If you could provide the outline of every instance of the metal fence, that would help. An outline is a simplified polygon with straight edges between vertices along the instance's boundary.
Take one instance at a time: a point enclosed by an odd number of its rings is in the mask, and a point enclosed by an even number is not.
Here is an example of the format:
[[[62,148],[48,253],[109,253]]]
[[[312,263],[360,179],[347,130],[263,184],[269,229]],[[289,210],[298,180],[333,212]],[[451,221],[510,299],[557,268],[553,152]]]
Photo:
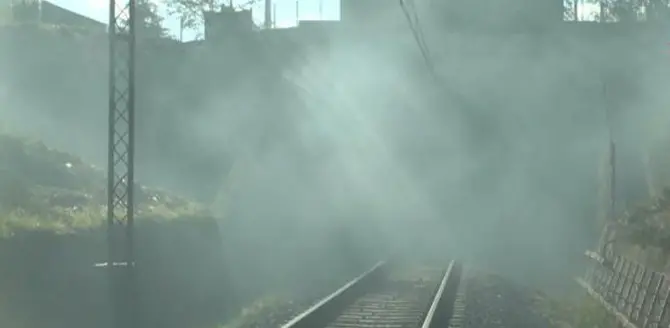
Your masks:
[[[610,260],[606,260],[593,251],[585,254],[592,262],[584,279],[578,279],[579,283],[595,298],[602,303],[608,310],[614,314],[625,327],[638,328],[670,328],[670,315],[668,310],[670,291],[670,281],[664,273],[653,271],[634,261],[616,255]]]

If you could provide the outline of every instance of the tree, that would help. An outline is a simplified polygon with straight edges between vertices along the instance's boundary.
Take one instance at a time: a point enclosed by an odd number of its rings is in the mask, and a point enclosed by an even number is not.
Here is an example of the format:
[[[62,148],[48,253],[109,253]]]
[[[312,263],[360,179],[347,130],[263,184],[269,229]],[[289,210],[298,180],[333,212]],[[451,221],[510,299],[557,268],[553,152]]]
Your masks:
[[[618,0],[616,1],[610,1],[608,8],[611,18],[617,21],[624,22],[630,22],[638,20],[638,15],[642,12],[642,8],[646,5],[640,0]]]
[[[566,0],[568,1],[564,1],[563,5],[564,13],[563,19],[566,21],[578,21],[580,12],[579,9],[579,0]]]
[[[647,7],[647,17],[652,20],[659,21],[663,21],[667,22],[670,18],[670,0],[648,0]]]
[[[168,31],[163,25],[164,18],[159,14],[157,5],[151,0],[136,0],[135,9],[135,21],[136,35],[140,38],[163,38],[168,37]],[[123,15],[119,23],[119,28],[126,31],[129,27],[129,21],[127,15]]]
[[[608,21],[629,22],[639,20],[639,17],[644,16],[649,20],[668,20],[668,12],[669,0],[585,0],[586,3],[590,3],[599,4],[601,8],[598,20],[603,22]]]
[[[158,13],[158,8],[156,4],[149,0],[138,0],[136,3],[136,34],[142,38],[164,38],[168,36],[167,30],[163,25],[164,18]]]

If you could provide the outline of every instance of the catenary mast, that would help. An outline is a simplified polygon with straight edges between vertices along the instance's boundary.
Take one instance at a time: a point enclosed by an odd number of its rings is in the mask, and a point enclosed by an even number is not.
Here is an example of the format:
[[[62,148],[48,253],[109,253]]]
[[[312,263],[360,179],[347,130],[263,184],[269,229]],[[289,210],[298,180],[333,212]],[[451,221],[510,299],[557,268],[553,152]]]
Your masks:
[[[112,328],[139,328],[135,279],[134,238],[134,204],[133,199],[134,181],[135,129],[135,58],[136,34],[135,18],[136,0],[109,0],[109,91],[108,144],[108,197],[107,212],[108,256],[105,265],[109,275],[110,287],[110,304],[112,311]]]

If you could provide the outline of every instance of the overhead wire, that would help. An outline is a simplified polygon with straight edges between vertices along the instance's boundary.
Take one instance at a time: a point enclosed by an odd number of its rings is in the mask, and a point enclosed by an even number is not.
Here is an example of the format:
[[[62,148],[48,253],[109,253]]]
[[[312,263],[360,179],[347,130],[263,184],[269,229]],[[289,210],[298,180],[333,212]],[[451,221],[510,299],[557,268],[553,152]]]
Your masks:
[[[482,104],[467,97],[462,94],[455,88],[449,85],[447,82],[438,72],[426,40],[421,25],[421,21],[414,0],[399,0],[401,8],[404,14],[415,41],[423,58],[429,74],[433,81],[433,86],[439,95],[439,98],[452,104],[458,113],[463,126],[469,127],[472,140],[478,139],[476,131],[483,129],[481,124],[486,124],[486,115]]]
[[[417,36],[418,34],[419,39],[423,46],[426,53],[430,53],[427,42],[426,43],[418,12],[416,8],[416,2],[413,0],[404,0],[409,4],[409,8],[413,14],[412,17],[414,21],[414,25],[417,31]]]
[[[452,101],[456,102],[464,109],[473,109],[476,107],[470,101],[466,99],[460,94],[447,86],[446,82],[438,73],[421,25],[421,21],[414,0],[399,0],[400,5],[416,43],[420,51],[430,75],[434,82],[434,86],[438,88],[441,93],[444,93],[449,95]]]
[[[411,29],[416,33],[417,37],[417,42],[424,46],[425,46],[424,40],[422,36],[422,32],[420,28],[420,20],[416,9],[415,2],[411,0],[400,0],[400,5],[404,12],[409,24]]]
[[[435,66],[431,57],[430,50],[426,42],[416,7],[414,0],[399,0],[400,5],[419,50],[430,73],[433,78],[437,78],[437,75],[435,71]]]

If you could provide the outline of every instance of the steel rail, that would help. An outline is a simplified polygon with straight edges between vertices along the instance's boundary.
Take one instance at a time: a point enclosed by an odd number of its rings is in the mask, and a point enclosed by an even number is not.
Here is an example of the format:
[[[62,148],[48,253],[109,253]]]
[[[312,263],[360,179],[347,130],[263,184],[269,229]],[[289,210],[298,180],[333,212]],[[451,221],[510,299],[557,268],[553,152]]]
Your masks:
[[[443,277],[433,300],[422,325],[421,328],[430,328],[447,327],[453,313],[453,306],[456,299],[457,292],[460,282],[463,269],[461,263],[456,261],[451,261],[451,262]]]
[[[382,274],[389,262],[384,261],[379,262],[370,269],[349,282],[302,313],[282,326],[282,328],[314,328],[321,324],[318,322],[328,322],[349,304],[351,298],[356,298],[360,296],[359,293],[365,293],[366,283],[377,277],[377,275]]]
[[[438,283],[434,284],[421,279],[416,281],[410,280],[389,280],[389,269],[392,265],[387,260],[378,263],[367,271],[343,286],[282,326],[282,328],[314,328],[327,327],[332,328],[345,327],[349,328],[383,326],[387,325],[408,327],[429,328],[446,327],[451,316],[462,270],[461,263],[452,260],[444,273],[439,275]]]

